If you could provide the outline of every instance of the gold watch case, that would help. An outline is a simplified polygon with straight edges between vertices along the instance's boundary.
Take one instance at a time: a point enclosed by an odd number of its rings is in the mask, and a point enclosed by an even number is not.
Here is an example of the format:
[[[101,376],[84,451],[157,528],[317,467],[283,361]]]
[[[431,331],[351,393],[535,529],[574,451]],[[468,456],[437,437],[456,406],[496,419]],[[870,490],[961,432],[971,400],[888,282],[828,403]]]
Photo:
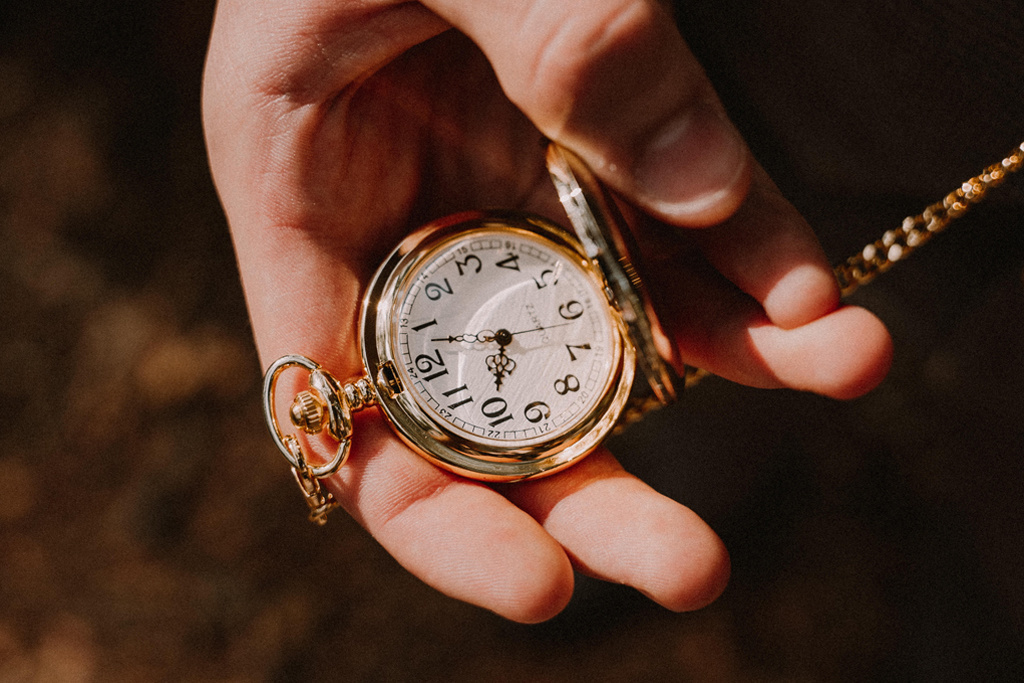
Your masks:
[[[634,378],[635,356],[633,345],[626,340],[627,329],[612,301],[604,279],[569,233],[543,218],[519,212],[490,212],[462,213],[431,223],[407,237],[380,267],[364,299],[360,326],[364,367],[376,377],[377,402],[397,433],[415,450],[434,464],[464,476],[487,481],[513,481],[552,473],[566,467],[593,450],[614,427],[627,402]],[[597,305],[610,307],[612,326],[612,345],[607,378],[599,389],[598,401],[586,412],[574,417],[572,427],[553,436],[498,442],[456,430],[450,423],[422,405],[408,375],[402,377],[398,319],[402,313],[397,308],[401,291],[447,241],[469,232],[494,238],[530,235],[539,236],[567,260],[574,260],[594,281],[595,288],[605,297]]]

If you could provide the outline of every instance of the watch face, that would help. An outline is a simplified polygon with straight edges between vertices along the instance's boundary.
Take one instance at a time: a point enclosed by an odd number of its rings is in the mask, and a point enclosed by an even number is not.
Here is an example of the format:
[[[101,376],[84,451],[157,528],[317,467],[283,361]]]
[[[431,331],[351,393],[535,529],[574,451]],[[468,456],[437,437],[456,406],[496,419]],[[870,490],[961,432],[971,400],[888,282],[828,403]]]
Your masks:
[[[397,296],[396,361],[402,378],[421,406],[446,423],[454,433],[479,443],[523,446],[562,435],[593,409],[607,388],[616,365],[618,345],[610,310],[599,282],[581,266],[579,257],[532,233],[507,229],[479,230],[447,239],[431,251]]]
[[[603,281],[591,270],[588,261],[555,233],[547,234],[535,224],[506,220],[471,221],[472,229],[465,226],[436,230],[400,258],[390,277],[385,300],[377,302],[377,343],[401,383],[399,401],[441,448],[488,461],[526,461],[550,457],[561,448],[592,435],[586,432],[610,428],[608,406],[621,394],[623,344],[618,320],[606,297]]]

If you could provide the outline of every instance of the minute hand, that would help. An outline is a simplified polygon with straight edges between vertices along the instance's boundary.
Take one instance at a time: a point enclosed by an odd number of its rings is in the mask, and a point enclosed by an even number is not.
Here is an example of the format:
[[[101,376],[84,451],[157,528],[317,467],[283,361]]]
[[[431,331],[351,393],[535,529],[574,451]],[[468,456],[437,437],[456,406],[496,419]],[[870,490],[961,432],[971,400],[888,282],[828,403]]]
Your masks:
[[[531,329],[513,332],[509,333],[513,336],[524,334],[532,332],[545,330],[568,325],[572,324],[576,321],[572,321],[546,326],[541,326]]]

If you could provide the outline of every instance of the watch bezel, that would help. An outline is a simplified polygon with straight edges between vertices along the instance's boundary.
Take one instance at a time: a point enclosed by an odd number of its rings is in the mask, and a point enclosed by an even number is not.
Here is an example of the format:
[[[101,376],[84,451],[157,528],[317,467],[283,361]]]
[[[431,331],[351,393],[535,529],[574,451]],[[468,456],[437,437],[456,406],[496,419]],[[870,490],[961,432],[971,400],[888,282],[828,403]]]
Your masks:
[[[569,430],[553,438],[524,446],[495,446],[458,433],[437,415],[421,406],[407,387],[393,393],[392,386],[378,386],[378,404],[398,435],[422,456],[439,466],[464,476],[485,481],[513,481],[554,473],[574,463],[592,451],[611,431],[627,403],[633,381],[636,358],[620,313],[612,303],[605,302],[609,307],[613,326],[613,367],[600,400]],[[438,245],[455,236],[471,230],[496,229],[509,232],[525,231],[546,239],[579,259],[579,264],[605,290],[607,283],[570,232],[541,217],[514,211],[470,211],[446,217],[425,225],[404,239],[379,267],[364,297],[360,329],[363,362],[370,377],[375,377],[389,362],[396,368],[399,362],[396,327],[393,323],[398,294]]]

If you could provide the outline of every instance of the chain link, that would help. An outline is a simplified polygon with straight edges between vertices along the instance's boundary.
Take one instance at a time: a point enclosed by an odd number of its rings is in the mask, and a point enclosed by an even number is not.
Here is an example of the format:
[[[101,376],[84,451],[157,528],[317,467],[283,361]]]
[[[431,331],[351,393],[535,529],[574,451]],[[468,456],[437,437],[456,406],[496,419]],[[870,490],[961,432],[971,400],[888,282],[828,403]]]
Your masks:
[[[309,520],[322,527],[326,522],[328,513],[339,505],[332,493],[326,490],[320,483],[320,479],[307,464],[298,441],[294,436],[288,435],[283,437],[283,442],[299,466],[292,466],[292,472],[302,492],[309,509]]]
[[[1003,160],[986,168],[980,175],[971,178],[941,200],[928,207],[920,214],[906,217],[899,228],[886,231],[878,240],[865,246],[860,252],[833,268],[843,296],[849,295],[860,286],[869,283],[878,275],[887,271],[896,263],[904,259],[944,229],[954,220],[966,213],[971,206],[983,200],[989,190],[998,186],[1011,174],[1018,171],[1024,163],[1024,141]]]

